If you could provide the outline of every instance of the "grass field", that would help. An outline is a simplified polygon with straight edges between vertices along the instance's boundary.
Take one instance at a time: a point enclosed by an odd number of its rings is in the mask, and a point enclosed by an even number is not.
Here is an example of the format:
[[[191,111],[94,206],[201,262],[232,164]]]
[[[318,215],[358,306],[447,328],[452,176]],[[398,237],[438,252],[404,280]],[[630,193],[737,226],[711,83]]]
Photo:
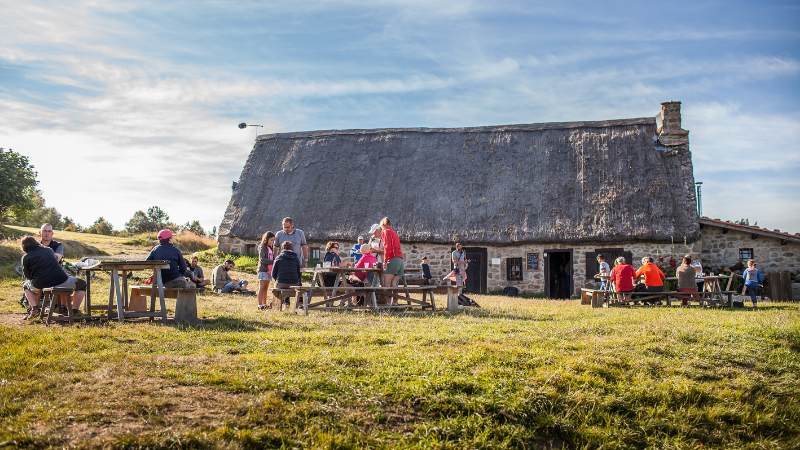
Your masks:
[[[255,312],[255,298],[208,294],[198,297],[202,325],[182,326],[142,323],[46,327],[22,322],[17,300],[20,281],[5,275],[0,281],[0,447],[163,448],[300,448],[339,449],[388,448],[603,448],[612,449],[753,448],[800,448],[800,306],[765,302],[762,309],[713,310],[669,308],[595,310],[571,301],[474,296],[483,307],[454,313],[318,313],[305,317],[287,313]],[[93,285],[95,294],[104,297],[109,279],[100,277]]]

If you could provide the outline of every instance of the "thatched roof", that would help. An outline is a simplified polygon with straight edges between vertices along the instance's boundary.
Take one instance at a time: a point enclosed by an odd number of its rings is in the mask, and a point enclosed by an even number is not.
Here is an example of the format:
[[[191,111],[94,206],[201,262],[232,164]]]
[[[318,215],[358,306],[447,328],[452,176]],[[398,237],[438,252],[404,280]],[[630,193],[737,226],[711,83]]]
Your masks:
[[[235,187],[219,235],[257,240],[264,231],[279,229],[282,217],[290,216],[310,240],[353,240],[386,215],[404,242],[491,244],[643,241],[698,240],[699,224],[696,212],[691,157],[687,146],[661,151],[654,149],[655,120],[651,118],[593,122],[553,123],[446,129],[411,128],[406,129],[343,130],[285,133],[259,136]]]

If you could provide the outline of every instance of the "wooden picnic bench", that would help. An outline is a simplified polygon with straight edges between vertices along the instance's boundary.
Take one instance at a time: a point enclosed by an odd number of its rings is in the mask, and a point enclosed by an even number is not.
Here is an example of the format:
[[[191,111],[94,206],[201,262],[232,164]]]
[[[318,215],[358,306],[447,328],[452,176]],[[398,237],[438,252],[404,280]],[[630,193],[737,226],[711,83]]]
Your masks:
[[[609,307],[630,306],[636,302],[656,302],[660,304],[662,301],[666,301],[667,306],[671,306],[673,298],[690,301],[697,301],[702,306],[721,306],[732,307],[732,295],[736,292],[732,291],[715,291],[689,292],[664,291],[660,292],[629,292],[624,294],[626,298],[625,300],[619,300],[616,296],[620,293],[614,292],[608,292],[608,298],[606,304]],[[592,307],[602,307],[603,304],[596,305],[593,302]],[[726,301],[723,297],[727,297]]]
[[[163,288],[163,294],[165,298],[172,298],[176,299],[175,313],[174,318],[174,323],[198,323],[196,294],[206,289],[191,289]],[[152,286],[130,286],[130,295],[125,315],[127,317],[135,317],[136,312],[148,311],[147,302],[147,297],[151,298],[149,311],[154,311],[156,298],[158,297],[158,291],[156,287]]]
[[[409,286],[391,287],[368,286],[362,287],[336,287],[337,292],[333,294],[334,288],[329,287],[325,288],[306,286],[291,286],[294,300],[289,309],[295,311],[298,303],[302,301],[302,312],[307,315],[309,310],[370,310],[377,311],[381,309],[393,309],[418,307],[424,310],[429,308],[433,311],[436,311],[435,299],[433,294],[434,286],[425,286],[407,285]],[[406,302],[402,305],[379,304],[377,300],[377,293],[386,298],[391,298]],[[281,300],[290,296],[285,294],[291,294],[288,289],[275,289],[281,296]],[[362,305],[354,305],[352,299],[358,296],[366,297]],[[322,298],[314,302],[312,294],[316,292],[322,292]],[[411,298],[411,294],[422,294],[422,299]],[[332,295],[328,297],[328,291],[331,291]]]

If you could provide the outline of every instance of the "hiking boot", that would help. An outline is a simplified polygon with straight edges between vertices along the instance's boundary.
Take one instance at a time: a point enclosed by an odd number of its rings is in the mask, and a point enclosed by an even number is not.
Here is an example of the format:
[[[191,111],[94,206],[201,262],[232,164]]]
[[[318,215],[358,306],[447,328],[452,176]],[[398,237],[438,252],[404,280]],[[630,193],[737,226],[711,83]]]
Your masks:
[[[58,307],[58,314],[59,314],[63,316],[67,316],[69,315],[69,311],[67,307],[63,305],[62,305]]]
[[[41,313],[41,309],[37,307],[33,308],[32,308],[27,316],[25,316],[25,320],[33,320],[39,317]]]
[[[72,313],[73,317],[82,317],[83,315],[83,314],[80,309],[72,309]]]

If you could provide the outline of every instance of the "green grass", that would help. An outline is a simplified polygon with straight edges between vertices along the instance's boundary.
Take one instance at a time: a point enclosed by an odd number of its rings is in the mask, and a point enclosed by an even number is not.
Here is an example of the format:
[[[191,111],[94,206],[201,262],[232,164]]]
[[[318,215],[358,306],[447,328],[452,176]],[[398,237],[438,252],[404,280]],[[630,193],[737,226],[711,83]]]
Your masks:
[[[161,448],[316,448],[320,449],[413,448],[456,449],[489,448],[672,449],[695,448],[799,448],[800,439],[800,305],[763,302],[763,309],[707,310],[696,308],[592,309],[577,302],[473,295],[482,308],[451,313],[315,313],[307,317],[284,313],[255,311],[255,298],[206,293],[197,299],[203,325],[179,326],[146,322],[69,327],[22,324],[19,316],[0,315],[7,325],[0,325],[0,447]],[[0,311],[21,312],[16,302],[19,279],[0,278]],[[96,303],[107,299],[108,276],[102,274],[92,285]],[[251,274],[232,274],[254,280]]]

